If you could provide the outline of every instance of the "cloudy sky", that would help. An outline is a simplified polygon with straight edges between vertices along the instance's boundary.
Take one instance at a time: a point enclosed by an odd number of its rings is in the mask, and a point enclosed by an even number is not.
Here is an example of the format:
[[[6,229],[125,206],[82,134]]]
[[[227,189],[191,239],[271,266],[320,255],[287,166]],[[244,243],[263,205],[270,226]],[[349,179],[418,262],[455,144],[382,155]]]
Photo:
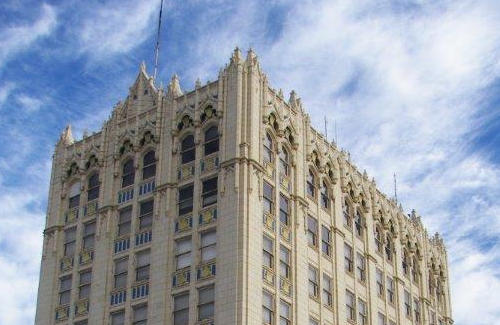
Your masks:
[[[159,78],[165,85],[175,71],[180,75],[182,88],[193,89],[195,79],[215,80],[219,68],[226,64],[234,47],[254,48],[273,86],[288,92],[295,88],[318,129],[323,129],[323,115],[328,117],[331,135],[336,121],[339,145],[350,151],[355,163],[374,177],[384,193],[393,193],[392,174],[398,174],[398,195],[406,211],[414,208],[421,214],[430,234],[438,231],[444,236],[448,249],[451,273],[453,316],[457,325],[496,325],[500,324],[500,136],[500,1],[420,0],[231,1],[217,0],[167,1],[165,6]],[[98,130],[116,102],[125,97],[136,76],[140,62],[144,60],[151,72],[159,1],[103,0],[18,1],[2,0],[0,6],[0,297],[0,324],[33,324],[51,155],[56,141],[65,124],[72,123],[78,137],[86,130]]]

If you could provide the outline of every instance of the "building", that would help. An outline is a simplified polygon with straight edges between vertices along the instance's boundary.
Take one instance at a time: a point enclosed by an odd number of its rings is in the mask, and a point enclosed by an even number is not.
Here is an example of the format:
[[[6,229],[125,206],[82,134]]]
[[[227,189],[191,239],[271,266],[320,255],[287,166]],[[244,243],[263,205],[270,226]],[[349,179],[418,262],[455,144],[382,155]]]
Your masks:
[[[182,93],[176,75],[165,90],[157,88],[143,65],[125,101],[118,103],[100,131],[74,142],[69,126],[62,134],[54,152],[35,324],[243,324],[253,325],[270,324],[299,325],[382,324],[452,324],[446,250],[438,234],[429,237],[416,213],[406,215],[397,203],[377,190],[375,182],[353,165],[347,155],[311,127],[310,121],[294,91],[286,101],[282,93],[271,88],[253,51],[249,51],[245,59],[237,48],[226,67],[220,70],[217,80],[203,85],[197,81],[193,91]]]

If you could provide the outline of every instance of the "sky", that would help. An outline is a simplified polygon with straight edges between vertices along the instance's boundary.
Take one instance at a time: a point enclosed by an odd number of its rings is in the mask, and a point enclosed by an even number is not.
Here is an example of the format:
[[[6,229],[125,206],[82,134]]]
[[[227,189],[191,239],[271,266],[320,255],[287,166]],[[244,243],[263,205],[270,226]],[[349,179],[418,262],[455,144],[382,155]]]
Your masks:
[[[166,85],[174,73],[180,75],[182,89],[193,90],[195,80],[215,80],[237,45],[245,51],[250,47],[255,50],[272,86],[287,93],[296,89],[314,125],[323,130],[323,117],[327,116],[330,138],[337,124],[337,144],[351,153],[352,160],[361,170],[365,169],[386,194],[393,194],[393,173],[397,174],[399,198],[406,212],[414,209],[420,214],[430,234],[438,232],[443,236],[448,249],[453,315],[456,325],[500,325],[500,319],[500,126],[500,1],[436,0],[376,0],[260,1],[210,0],[173,1],[165,0],[158,82]],[[0,8],[0,293],[0,324],[32,324],[34,320],[51,159],[55,143],[66,124],[71,123],[78,139],[86,131],[98,131],[116,103],[125,98],[138,73],[140,62],[145,61],[148,71],[152,72],[159,1],[103,0],[18,1],[1,0]]]

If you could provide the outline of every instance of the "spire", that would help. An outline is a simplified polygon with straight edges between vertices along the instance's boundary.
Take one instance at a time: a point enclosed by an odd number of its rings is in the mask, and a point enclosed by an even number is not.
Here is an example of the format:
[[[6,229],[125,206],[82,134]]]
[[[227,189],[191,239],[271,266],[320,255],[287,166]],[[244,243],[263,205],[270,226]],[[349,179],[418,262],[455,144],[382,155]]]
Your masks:
[[[231,59],[231,63],[234,64],[236,64],[240,63],[241,59],[241,52],[239,48],[237,47],[236,47],[233,52]]]
[[[201,82],[200,78],[197,78],[195,82],[195,88],[201,88],[202,85]]]
[[[297,106],[297,99],[298,101],[297,95],[295,91],[296,90],[292,90],[290,93],[289,100],[289,102],[288,100],[290,106],[295,107]]]
[[[71,126],[69,123],[65,128],[61,134],[59,142],[65,145],[66,146],[73,144],[74,140],[72,135]]]
[[[182,95],[183,93],[180,87],[179,79],[177,75],[178,74],[175,74],[173,75],[168,87],[168,94],[172,96],[174,98]]]

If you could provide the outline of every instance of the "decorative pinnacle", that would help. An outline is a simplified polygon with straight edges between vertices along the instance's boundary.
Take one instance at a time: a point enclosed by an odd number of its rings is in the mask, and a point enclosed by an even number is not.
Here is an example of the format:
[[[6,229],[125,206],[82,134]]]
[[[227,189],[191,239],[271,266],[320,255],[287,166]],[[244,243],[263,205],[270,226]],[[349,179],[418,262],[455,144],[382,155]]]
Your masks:
[[[201,81],[198,77],[195,82],[195,88],[200,88],[202,86]]]
[[[72,134],[71,126],[69,123],[65,128],[61,134],[60,138],[60,142],[64,144],[65,145],[71,145],[74,141]]]
[[[180,87],[179,79],[176,73],[172,77],[168,87],[168,93],[173,96],[176,97],[181,96],[183,93]]]
[[[239,48],[237,46],[234,50],[231,58],[231,62],[234,63],[239,63],[241,60],[241,52]]]
[[[296,107],[297,105],[297,95],[295,91],[296,90],[292,90],[290,93],[289,100],[288,99],[289,105],[291,105],[292,107]]]

